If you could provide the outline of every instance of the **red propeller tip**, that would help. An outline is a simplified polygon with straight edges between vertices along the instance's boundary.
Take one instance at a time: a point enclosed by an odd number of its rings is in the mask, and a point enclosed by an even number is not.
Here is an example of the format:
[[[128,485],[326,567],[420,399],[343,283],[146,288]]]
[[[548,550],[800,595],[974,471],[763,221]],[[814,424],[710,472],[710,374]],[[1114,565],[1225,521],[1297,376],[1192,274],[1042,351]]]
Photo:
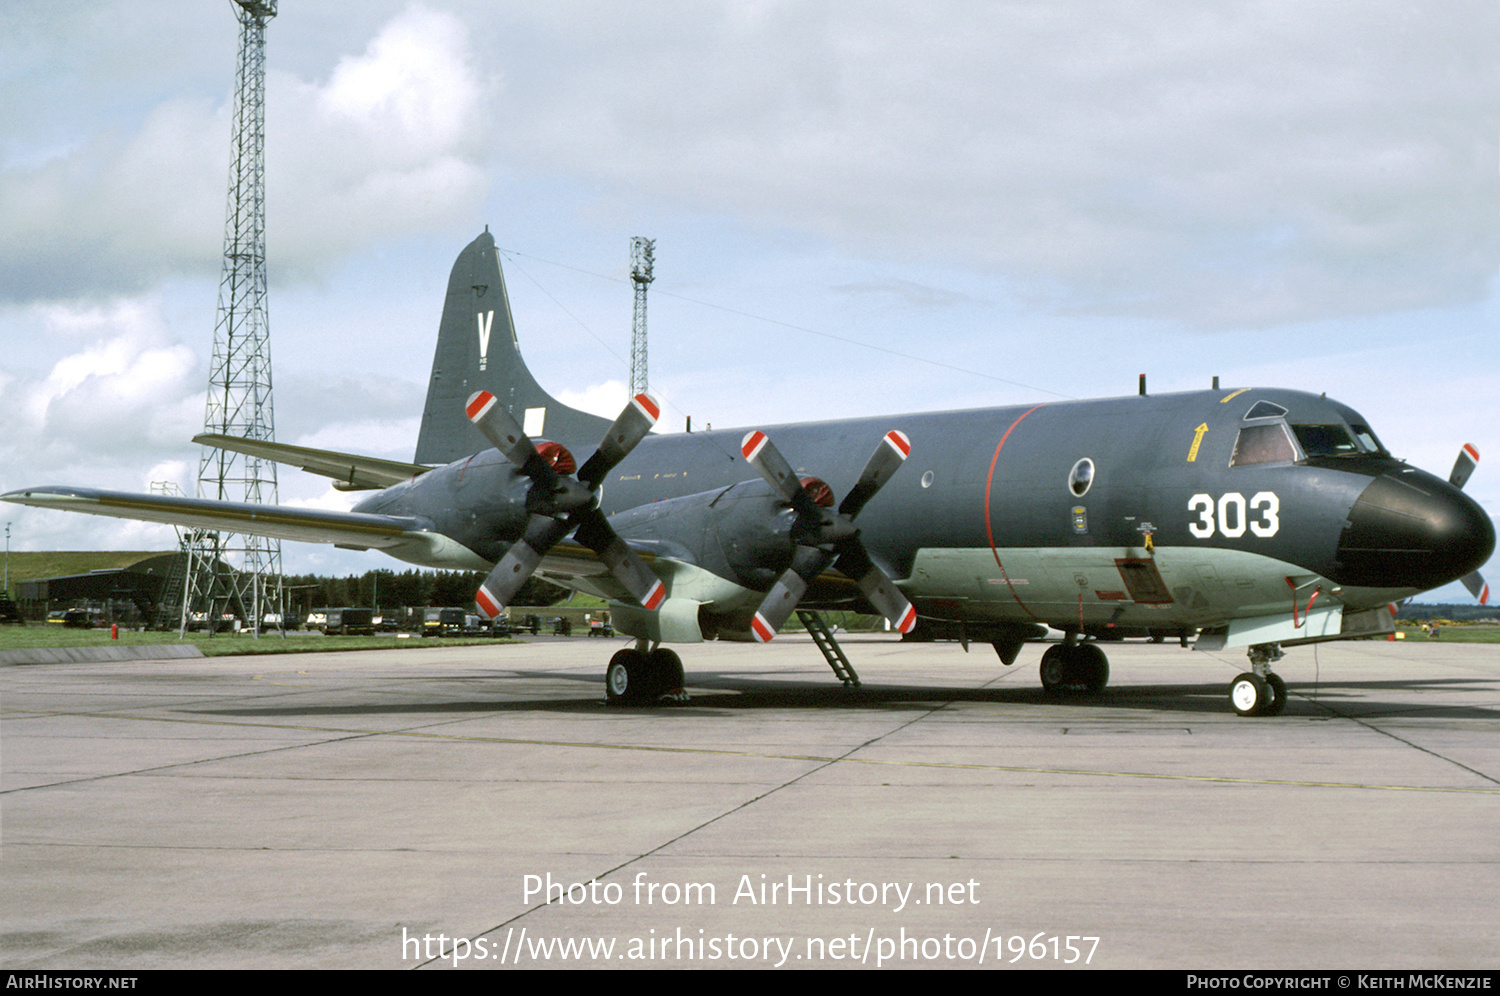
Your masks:
[[[761,614],[757,612],[751,622],[751,627],[753,634],[760,643],[768,643],[774,638],[776,634]]]
[[[476,594],[475,599],[476,604],[484,615],[491,620],[499,616],[503,608],[490,594],[485,587],[481,587]]]
[[[767,441],[767,436],[759,430],[754,430],[744,437],[741,448],[742,454],[748,462],[753,459]]]
[[[487,391],[478,391],[470,398],[466,406],[467,417],[472,421],[477,421],[489,408],[496,400],[495,396]]]
[[[660,407],[655,398],[646,393],[636,394],[633,400],[651,419],[653,423],[660,418]]]
[[[665,599],[665,588],[662,582],[658,580],[653,585],[643,602],[644,607],[649,610],[654,610],[658,608]]]

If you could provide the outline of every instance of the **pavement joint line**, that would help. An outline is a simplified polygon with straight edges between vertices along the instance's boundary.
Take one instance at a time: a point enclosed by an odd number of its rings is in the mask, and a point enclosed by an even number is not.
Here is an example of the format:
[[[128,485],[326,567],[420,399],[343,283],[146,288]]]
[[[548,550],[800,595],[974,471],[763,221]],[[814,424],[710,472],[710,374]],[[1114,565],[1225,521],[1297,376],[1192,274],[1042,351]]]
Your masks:
[[[1449,786],[1433,786],[1255,778],[1194,774],[1076,769],[1072,768],[859,758],[848,756],[887,736],[889,732],[858,745],[841,755],[816,755],[728,750],[715,748],[471,736],[410,730],[361,730],[332,727],[107,714],[25,710],[26,714],[112,719],[285,730],[342,735],[337,740],[365,739],[383,736],[580,749],[652,752],[739,757],[755,759],[800,761],[819,764],[818,770],[834,763],[946,770],[969,770],[1024,774],[1044,774],[1082,777],[1121,778],[1225,784],[1489,795],[1500,795],[1500,788]],[[181,762],[147,770],[157,771],[256,754],[307,747],[313,744],[283,746],[261,751]],[[0,791],[0,795],[130,774],[142,774],[146,771],[133,771]]]
[[[837,757],[827,757],[821,763],[734,805],[695,826],[691,827],[595,876],[595,881],[621,871],[656,854],[706,828],[750,807],[768,797],[843,760],[852,760],[852,755],[921,720],[946,707],[950,703],[941,703],[854,746]],[[549,905],[543,902],[485,930],[481,936],[488,936]],[[414,968],[421,968],[446,958],[449,953],[440,950],[439,955],[418,964]],[[713,753],[739,754],[739,756],[764,756],[739,752],[714,751]]]
[[[1384,736],[1419,752],[1452,765],[1492,784],[1500,785],[1500,780],[1488,774],[1429,748],[1420,745],[1391,731],[1375,725],[1365,719],[1343,711],[1321,700],[1317,693],[1321,681],[1314,680],[1311,697],[1300,689],[1290,693],[1335,717],[1357,725],[1371,732]],[[1214,654],[1211,658],[1226,664],[1232,663]],[[1317,644],[1313,644],[1314,663],[1317,668]]]

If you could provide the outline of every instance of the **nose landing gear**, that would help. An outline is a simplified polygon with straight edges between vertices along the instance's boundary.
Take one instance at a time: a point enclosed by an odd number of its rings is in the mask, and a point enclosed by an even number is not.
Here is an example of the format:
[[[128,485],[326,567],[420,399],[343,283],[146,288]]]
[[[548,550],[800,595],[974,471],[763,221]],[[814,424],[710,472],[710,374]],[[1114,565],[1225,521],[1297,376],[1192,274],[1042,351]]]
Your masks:
[[[1284,656],[1278,644],[1261,644],[1250,647],[1249,652],[1252,671],[1240,674],[1230,685],[1229,702],[1239,716],[1275,716],[1283,711],[1287,702],[1287,688],[1284,679],[1270,671],[1270,664]]]

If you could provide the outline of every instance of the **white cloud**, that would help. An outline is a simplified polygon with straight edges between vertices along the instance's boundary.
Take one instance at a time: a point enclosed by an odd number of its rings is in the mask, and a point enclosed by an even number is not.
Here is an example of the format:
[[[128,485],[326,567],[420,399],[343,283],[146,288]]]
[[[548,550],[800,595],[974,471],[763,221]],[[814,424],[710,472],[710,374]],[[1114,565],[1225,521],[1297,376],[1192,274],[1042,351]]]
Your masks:
[[[588,386],[580,390],[562,389],[557,392],[558,399],[566,405],[589,413],[612,419],[618,415],[630,399],[629,385],[617,380],[610,380],[604,382]]]
[[[94,454],[96,463],[107,466],[141,456],[151,447],[185,445],[203,419],[202,371],[193,350],[170,337],[160,313],[160,299],[119,299],[100,306],[41,305],[31,309],[30,324],[48,339],[79,342],[81,347],[57,360],[45,375],[12,374],[0,416],[4,450],[25,450],[25,463],[34,468],[65,465],[83,454]],[[46,447],[34,447],[36,439],[47,439]]]
[[[453,15],[412,4],[379,30],[362,55],[343,57],[325,83],[310,82],[277,68],[273,58],[267,71],[266,178],[270,259],[274,274],[323,273],[349,249],[469,220],[490,183],[481,166],[484,83],[475,75],[466,29]],[[172,274],[218,275],[221,259],[231,125],[229,104],[216,97],[189,95],[157,99],[135,117],[46,144],[46,155],[24,145],[9,151],[0,174],[0,299],[23,301],[141,290]],[[101,92],[94,95],[102,105],[119,99]]]
[[[386,25],[362,55],[342,58],[325,87],[317,91],[317,105],[331,120],[342,119],[363,132],[383,134],[387,139],[383,154],[393,160],[419,163],[464,142],[479,102],[468,54],[467,31],[456,17],[413,5]]]
[[[269,169],[268,228],[276,233],[276,266],[281,272],[318,271],[345,252],[377,241],[471,220],[490,182],[480,162],[485,149],[482,108],[485,87],[475,71],[466,28],[455,16],[414,4],[386,24],[361,55],[342,58],[325,84],[307,83],[273,75],[269,102],[280,108],[277,129],[291,138],[282,145],[277,168]]]

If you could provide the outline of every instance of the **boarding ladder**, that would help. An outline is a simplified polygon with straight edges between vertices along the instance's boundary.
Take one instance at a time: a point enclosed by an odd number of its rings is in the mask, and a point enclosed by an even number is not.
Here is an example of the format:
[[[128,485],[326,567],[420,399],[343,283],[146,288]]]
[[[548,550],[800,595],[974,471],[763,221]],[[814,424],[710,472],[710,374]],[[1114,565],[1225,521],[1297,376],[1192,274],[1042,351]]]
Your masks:
[[[821,651],[836,677],[840,679],[846,687],[857,687],[861,685],[860,679],[846,655],[842,651],[820,613],[811,610],[797,609],[796,614]]]

